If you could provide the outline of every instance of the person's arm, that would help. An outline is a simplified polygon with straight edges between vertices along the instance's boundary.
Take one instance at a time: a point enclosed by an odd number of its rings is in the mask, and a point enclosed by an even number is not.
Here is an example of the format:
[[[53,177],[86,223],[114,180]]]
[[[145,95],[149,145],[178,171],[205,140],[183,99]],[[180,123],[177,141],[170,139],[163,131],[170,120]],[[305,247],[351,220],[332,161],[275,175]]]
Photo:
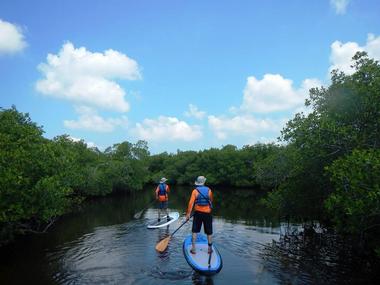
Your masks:
[[[156,199],[157,201],[158,199],[158,195],[159,187],[157,187],[155,191]]]
[[[193,191],[190,198],[188,205],[188,207],[186,215],[186,216],[187,221],[190,217],[191,212],[193,208],[193,207],[196,197],[197,194],[195,190],[193,190]]]

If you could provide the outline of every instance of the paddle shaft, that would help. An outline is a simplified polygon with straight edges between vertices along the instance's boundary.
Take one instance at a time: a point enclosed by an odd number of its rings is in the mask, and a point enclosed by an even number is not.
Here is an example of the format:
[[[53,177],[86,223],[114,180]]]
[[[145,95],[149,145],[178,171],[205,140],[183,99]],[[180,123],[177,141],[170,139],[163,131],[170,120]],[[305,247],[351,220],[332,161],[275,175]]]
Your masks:
[[[208,268],[212,267],[211,266],[210,262],[211,264],[212,249],[209,254],[208,263]]]
[[[186,219],[186,221],[181,224],[172,234],[165,238],[160,241],[156,246],[156,250],[160,252],[161,252],[165,251],[171,238],[184,224],[188,222],[188,219]],[[193,215],[192,213],[191,218]]]
[[[190,220],[185,219],[187,220],[181,224],[170,236],[171,237],[185,224]],[[194,213],[192,213],[189,219],[192,217],[193,217]]]
[[[155,199],[151,201],[143,210],[147,209],[149,206],[155,202],[156,202],[156,199]]]
[[[139,217],[142,213],[142,212],[148,208],[149,206],[155,202],[156,202],[156,199],[153,200],[140,211],[135,214],[134,216],[138,216]]]

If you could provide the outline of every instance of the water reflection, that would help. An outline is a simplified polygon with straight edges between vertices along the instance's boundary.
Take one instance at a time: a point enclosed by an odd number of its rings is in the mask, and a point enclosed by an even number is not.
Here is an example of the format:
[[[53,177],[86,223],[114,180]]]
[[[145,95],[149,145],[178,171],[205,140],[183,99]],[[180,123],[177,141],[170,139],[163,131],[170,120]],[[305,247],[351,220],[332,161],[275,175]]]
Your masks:
[[[214,285],[213,277],[209,276],[203,276],[196,272],[193,272],[192,276],[192,280],[194,285]]]
[[[335,249],[342,246],[336,238],[326,239],[305,240],[302,236],[288,236],[287,232],[300,230],[300,225],[282,223],[269,215],[257,203],[260,197],[256,191],[247,189],[220,189],[214,186],[214,242],[223,257],[223,269],[219,274],[209,277],[199,275],[190,268],[183,257],[182,242],[191,231],[191,222],[185,224],[171,239],[167,250],[163,253],[155,252],[155,245],[175,230],[183,221],[182,217],[167,228],[151,230],[145,227],[157,218],[157,210],[153,205],[143,213],[140,219],[133,219],[134,214],[142,209],[152,200],[154,187],[150,187],[135,195],[112,197],[95,200],[85,205],[77,212],[62,218],[51,230],[48,234],[20,238],[18,243],[0,249],[0,284],[168,284],[259,284],[315,284],[350,283],[353,279],[348,278],[350,257]],[[192,187],[172,187],[169,208],[182,214],[186,208]]]
[[[157,232],[157,237],[155,245],[163,239],[169,236],[170,235],[169,228],[171,226],[168,226],[163,229],[159,228],[160,229],[152,230]],[[170,248],[170,244],[169,242],[168,249],[161,253],[157,252],[156,252],[158,257],[163,260],[167,260],[169,257]]]

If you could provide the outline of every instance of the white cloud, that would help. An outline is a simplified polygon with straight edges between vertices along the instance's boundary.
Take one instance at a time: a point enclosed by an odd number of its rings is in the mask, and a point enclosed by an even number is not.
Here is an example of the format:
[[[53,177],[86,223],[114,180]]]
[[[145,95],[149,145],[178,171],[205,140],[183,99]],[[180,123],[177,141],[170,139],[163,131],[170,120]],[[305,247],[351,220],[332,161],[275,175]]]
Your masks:
[[[282,111],[287,111],[288,115],[298,112],[309,112],[304,105],[304,101],[308,96],[309,88],[321,86],[321,82],[316,79],[305,79],[299,88],[295,89],[291,80],[285,78],[277,74],[265,74],[262,80],[257,80],[254,76],[248,77],[246,86],[244,90],[243,102],[239,109],[231,107],[230,110],[231,116],[216,116],[212,115],[208,116],[208,125],[218,139],[226,139],[232,136],[239,136],[246,137],[249,142],[266,140],[266,142],[271,141],[275,141],[288,120],[288,118],[274,119],[272,114]],[[254,112],[266,114],[260,118],[253,115]]]
[[[218,139],[226,139],[231,136],[245,136],[251,139],[255,138],[259,138],[266,135],[270,134],[275,135],[279,135],[280,130],[283,128],[288,119],[284,119],[276,120],[267,118],[263,119],[257,119],[250,115],[239,115],[232,117],[219,116],[219,117],[211,115],[212,116],[208,116],[208,122],[210,127],[215,134]]]
[[[203,119],[206,114],[206,112],[198,110],[198,107],[192,104],[189,104],[189,110],[185,112],[185,116],[189,117],[193,117],[197,119]]]
[[[377,37],[373,34],[368,34],[367,38],[367,42],[365,48],[365,49],[368,53],[369,57],[375,58],[376,60],[380,60],[380,36]]]
[[[85,47],[75,48],[71,42],[64,44],[58,54],[48,54],[46,63],[41,63],[38,67],[44,77],[36,83],[36,89],[43,94],[64,99],[78,103],[91,105],[106,109],[124,112],[129,111],[129,105],[125,98],[125,91],[115,81],[115,79],[136,80],[141,78],[139,67],[136,61],[121,53],[111,49],[101,53],[88,51]]]
[[[88,107],[82,106],[76,108],[76,112],[79,114],[79,118],[77,121],[73,120],[64,120],[64,126],[69,129],[74,129],[87,130],[97,132],[111,132],[118,126],[126,126],[128,122],[127,118],[124,115],[120,118],[109,118],[105,119],[97,114],[95,110]]]
[[[240,108],[230,107],[230,116],[208,116],[208,123],[210,128],[218,139],[227,139],[232,136],[246,137],[250,142],[263,141],[275,141],[272,138],[279,136],[288,119],[274,119],[273,115],[282,111],[286,111],[287,116],[292,117],[292,115],[298,112],[302,112],[306,115],[311,112],[311,108],[304,106],[304,101],[308,96],[310,88],[322,86],[322,82],[317,79],[305,79],[302,83],[300,87],[295,87],[292,80],[285,78],[279,74],[265,74],[261,81],[252,76],[247,78],[247,83],[244,89],[243,100]],[[366,51],[370,57],[380,61],[380,36],[369,34],[365,45],[361,46],[355,42],[342,43],[338,41],[334,42],[331,46],[331,54],[330,58],[331,64],[330,70],[337,68],[349,74],[353,72],[350,66],[352,63],[351,59],[357,51]],[[255,112],[261,114],[260,119],[253,115]]]
[[[346,72],[344,73],[349,74],[353,73],[353,69],[350,67],[352,63],[352,58],[357,51],[363,51],[363,48],[359,46],[356,42],[350,42],[344,43],[344,44],[339,41],[335,41],[331,46],[331,52],[330,59],[331,65],[329,69],[329,73],[330,72],[334,69],[338,69],[341,71]]]
[[[184,121],[181,121],[175,117],[158,116],[160,117],[156,120],[152,119],[146,119],[141,123],[137,123],[135,127],[132,131],[133,134],[140,139],[151,141],[194,141],[200,139],[202,135],[201,127],[197,125],[190,125]]]
[[[84,141],[82,142],[86,143],[87,147],[90,148],[98,148],[99,150],[99,147],[93,142],[86,141],[83,139],[76,138],[71,136],[68,137],[74,142]]]
[[[351,74],[355,71],[350,67],[352,64],[352,58],[356,52],[361,51],[366,51],[369,57],[380,61],[380,36],[376,37],[376,36],[372,34],[368,34],[366,45],[362,46],[355,42],[351,42],[343,43],[339,41],[332,42],[331,48],[330,61],[331,65],[329,69],[329,73],[330,72],[335,69],[339,69],[347,74]]]
[[[247,112],[252,112],[267,113],[288,110],[304,105],[303,104],[308,95],[308,90],[312,87],[321,85],[319,80],[315,79],[308,79],[304,80],[301,87],[297,89],[294,88],[292,80],[285,78],[278,74],[265,74],[262,80],[258,80],[253,76],[247,77],[247,83],[244,90],[243,101],[240,109]]]
[[[335,10],[337,15],[338,14],[344,14],[346,13],[346,9],[350,1],[351,0],[330,0],[330,4]]]
[[[23,33],[21,28],[11,23],[4,21],[0,19],[0,54],[11,54],[19,52],[23,50],[27,45],[25,41]]]

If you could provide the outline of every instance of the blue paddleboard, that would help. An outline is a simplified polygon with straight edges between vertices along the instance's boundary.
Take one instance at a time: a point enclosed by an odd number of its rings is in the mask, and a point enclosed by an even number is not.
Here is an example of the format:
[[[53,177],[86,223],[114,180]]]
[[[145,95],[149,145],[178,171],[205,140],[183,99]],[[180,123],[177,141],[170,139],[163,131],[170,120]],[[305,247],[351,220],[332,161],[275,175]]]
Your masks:
[[[196,253],[192,254],[190,251],[192,242],[191,239],[192,239],[191,235],[187,236],[183,243],[183,252],[186,260],[191,267],[196,271],[202,274],[207,275],[212,275],[217,273],[221,270],[223,265],[221,256],[219,252],[216,247],[212,245],[213,250],[211,254],[208,253],[208,243],[207,238],[205,235],[198,233],[197,235],[197,239],[195,243]]]

